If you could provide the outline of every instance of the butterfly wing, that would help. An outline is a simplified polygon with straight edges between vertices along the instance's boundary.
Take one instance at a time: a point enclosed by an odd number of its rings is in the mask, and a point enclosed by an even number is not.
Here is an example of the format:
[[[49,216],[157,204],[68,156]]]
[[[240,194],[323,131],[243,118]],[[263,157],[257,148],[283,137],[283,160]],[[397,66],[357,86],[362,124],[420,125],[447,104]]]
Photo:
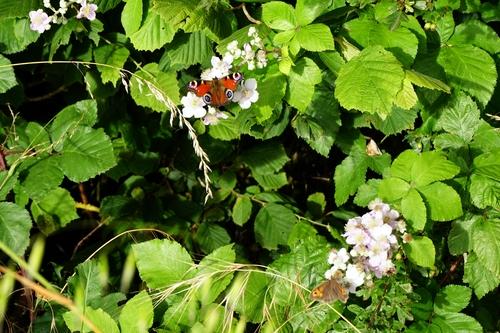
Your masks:
[[[203,97],[206,93],[210,92],[212,85],[212,81],[208,81],[201,80],[197,81],[190,81],[187,87],[188,90],[195,93],[198,97]]]
[[[340,300],[341,302],[346,303],[348,298],[348,290],[337,280],[332,278],[332,279],[326,281],[315,287],[311,293],[311,298],[315,300],[320,300],[328,303],[336,300]]]
[[[202,97],[204,102],[209,105],[216,107],[226,105],[232,98],[239,83],[243,78],[242,74],[238,73],[233,73],[220,79],[216,79],[209,81],[191,81],[188,85],[188,90],[195,93],[197,96]]]

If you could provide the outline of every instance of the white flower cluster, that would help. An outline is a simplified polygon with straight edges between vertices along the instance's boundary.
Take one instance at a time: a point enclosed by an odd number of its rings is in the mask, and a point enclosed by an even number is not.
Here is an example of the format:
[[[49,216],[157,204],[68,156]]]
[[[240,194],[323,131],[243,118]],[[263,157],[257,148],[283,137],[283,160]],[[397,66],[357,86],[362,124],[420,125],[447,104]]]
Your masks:
[[[65,16],[69,8],[78,5],[79,8],[74,7],[77,11],[76,17],[79,19],[85,18],[92,21],[96,18],[96,12],[98,8],[96,4],[87,3],[87,0],[59,0],[59,8],[57,9],[52,5],[50,0],[43,0],[44,7],[53,13],[49,16],[42,8],[35,11],[30,11],[29,15],[30,21],[30,29],[42,33],[45,31],[50,29],[51,23],[56,24],[64,24],[68,21]]]
[[[216,124],[221,119],[227,119],[228,115],[205,103],[204,99],[189,91],[186,96],[181,97],[181,102],[183,106],[182,113],[185,118],[203,118],[204,125]],[[215,85],[220,84],[219,80],[229,75],[232,67],[233,57],[226,54],[221,60],[219,57],[213,56],[211,60],[212,67],[202,72],[201,79],[207,81],[213,81],[209,84]],[[257,89],[257,81],[254,79],[250,79],[241,81],[233,95],[231,101],[238,103],[242,109],[247,109],[258,100],[259,96]],[[208,110],[204,107],[208,105]]]
[[[262,40],[259,36],[256,27],[251,26],[248,31],[248,35],[251,39],[249,43],[245,43],[242,49],[238,49],[238,41],[234,41],[230,42],[227,46],[227,51],[224,57],[231,57],[235,60],[239,60],[241,65],[246,64],[249,70],[253,70],[257,67],[258,68],[263,68],[267,66],[267,60],[265,48]]]
[[[328,263],[333,266],[325,272],[325,277],[328,279],[341,277],[343,284],[348,288],[349,292],[354,293],[358,287],[366,283],[371,284],[373,275],[378,278],[392,274],[396,270],[391,259],[393,252],[399,247],[396,232],[401,236],[405,233],[406,227],[405,222],[399,218],[399,213],[391,208],[388,204],[383,203],[379,198],[370,203],[368,207],[372,210],[360,217],[359,216],[351,219],[347,222],[343,236],[348,244],[352,245],[352,249],[348,252],[344,247],[339,250],[334,249],[329,253]]]

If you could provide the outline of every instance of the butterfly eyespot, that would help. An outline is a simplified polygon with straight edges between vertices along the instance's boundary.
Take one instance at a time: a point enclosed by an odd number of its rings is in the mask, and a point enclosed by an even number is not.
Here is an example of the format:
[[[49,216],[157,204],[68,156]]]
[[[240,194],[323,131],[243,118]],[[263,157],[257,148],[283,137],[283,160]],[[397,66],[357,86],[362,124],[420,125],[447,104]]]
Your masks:
[[[196,81],[190,81],[188,84],[188,88],[196,88],[198,86],[198,82]]]
[[[203,101],[207,104],[211,104],[212,99],[211,95],[207,93],[208,94],[203,95]]]
[[[232,99],[234,95],[233,91],[229,89],[228,88],[225,92],[226,96],[229,99],[227,100],[232,100]]]
[[[232,74],[232,79],[238,81],[242,80],[243,79],[243,75],[241,73],[237,72],[236,72]]]

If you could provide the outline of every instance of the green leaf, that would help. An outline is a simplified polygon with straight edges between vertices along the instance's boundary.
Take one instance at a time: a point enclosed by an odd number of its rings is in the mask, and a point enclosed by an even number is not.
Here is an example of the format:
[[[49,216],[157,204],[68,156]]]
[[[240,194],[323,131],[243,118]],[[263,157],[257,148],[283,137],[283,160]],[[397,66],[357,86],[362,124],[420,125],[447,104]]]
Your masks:
[[[262,19],[264,23],[268,26],[273,29],[280,30],[288,30],[293,29],[297,26],[296,20],[295,11],[293,7],[289,4],[279,1],[271,1],[262,5]]]
[[[70,193],[66,189],[60,188],[55,188],[44,196],[39,200],[33,202],[32,210],[35,221],[42,226],[48,223],[62,227],[79,217],[76,211],[75,202]]]
[[[437,58],[437,62],[444,68],[448,80],[452,86],[465,91],[477,98],[481,106],[485,108],[493,93],[497,78],[496,66],[492,58],[484,51],[471,45],[455,45],[455,46],[442,47]]]
[[[413,84],[417,86],[435,90],[439,90],[445,92],[449,94],[451,91],[450,87],[440,80],[429,76],[414,70],[405,69],[406,76]]]
[[[434,305],[434,309],[435,313],[439,315],[444,314],[448,312],[459,312],[465,308],[469,304],[471,297],[471,292],[470,288],[464,286],[458,285],[447,285],[446,287],[440,290],[436,296]]]
[[[40,34],[30,29],[30,20],[26,17],[24,18],[8,18],[0,19],[0,52],[7,54],[16,53],[22,51],[30,44],[34,42],[39,38]]]
[[[286,172],[280,172],[276,174],[253,174],[253,176],[258,183],[267,191],[272,190],[276,190],[288,184]]]
[[[94,49],[94,55],[96,63],[106,64],[112,67],[104,66],[97,66],[97,68],[101,74],[102,82],[104,83],[111,82],[115,87],[117,82],[120,78],[120,71],[124,66],[125,63],[128,58],[130,53],[127,48],[123,47],[113,44],[108,44]]]
[[[20,176],[20,183],[26,192],[32,199],[37,200],[41,199],[44,196],[50,191],[60,185],[64,177],[63,173],[59,166],[57,157],[48,157],[46,158],[38,159],[25,170],[24,169]]]
[[[296,4],[295,13],[296,13],[297,21],[298,25],[305,26],[311,23],[328,9],[329,3],[328,1],[304,0],[298,0]]]
[[[300,111],[304,111],[308,106],[311,103],[315,89],[314,88],[315,85],[321,82],[321,71],[314,61],[306,57],[302,57],[293,67],[289,74],[289,83],[286,95],[286,99],[288,103]]]
[[[370,202],[379,197],[377,192],[380,181],[379,179],[369,179],[367,182],[359,187],[354,200],[355,204],[361,207],[367,207]]]
[[[456,256],[470,251],[472,250],[472,235],[474,226],[480,217],[481,216],[467,214],[467,215],[460,219],[452,222],[452,227],[448,236],[448,247],[451,254]]]
[[[335,51],[325,51],[327,52],[322,52],[318,54],[323,63],[327,66],[330,71],[337,77],[340,70],[345,63],[345,61],[339,53]]]
[[[452,178],[460,172],[460,168],[452,162],[447,160],[445,155],[443,153],[436,151],[431,151],[427,152],[424,152],[420,154],[413,164],[410,170],[410,178],[417,187],[427,185],[433,182]]]
[[[227,295],[227,302],[230,307],[234,307],[236,312],[245,317],[249,322],[256,323],[261,323],[263,318],[263,309],[266,303],[266,297],[268,294],[269,284],[268,277],[261,271],[256,270],[252,271],[240,272],[235,278]]]
[[[305,140],[315,151],[324,156],[328,156],[340,126],[340,112],[337,103],[330,90],[318,88],[314,93],[312,102],[305,111],[297,114],[292,121],[291,124],[294,129],[297,136]]]
[[[188,279],[194,276],[193,268],[194,264],[189,254],[179,243],[173,241],[156,239],[149,241],[131,245],[137,262],[137,267],[142,280],[147,284],[149,288],[163,288],[180,281]]]
[[[500,53],[500,41],[497,34],[493,28],[482,22],[476,19],[470,19],[456,26],[454,33],[448,43],[452,45],[463,44],[470,44],[479,47],[492,54]]]
[[[65,136],[72,134],[78,126],[93,126],[97,120],[97,104],[95,100],[82,100],[66,107],[57,114],[50,128],[50,135],[56,150],[60,150],[60,148]]]
[[[271,118],[277,107],[281,106],[283,97],[284,97],[286,90],[286,78],[279,70],[277,66],[268,66],[267,71],[263,79],[258,81],[259,98],[257,102],[251,106],[256,109],[258,110],[257,121],[261,123]]]
[[[440,182],[436,182],[423,187],[419,187],[418,190],[423,197],[428,207],[431,219],[435,221],[449,221],[458,218],[463,214],[460,197],[459,195],[452,187]]]
[[[237,25],[235,14],[230,10],[226,3],[215,3],[207,8],[203,3],[199,3],[195,11],[192,12],[183,27],[186,32],[204,31],[210,39],[217,42],[229,36],[233,32]]]
[[[160,48],[164,45],[172,40],[175,34],[176,30],[171,24],[170,22],[163,20],[161,16],[155,13],[151,9],[148,13],[142,26],[129,37],[136,50],[144,51],[153,51]]]
[[[40,7],[40,2],[37,0],[26,0],[14,2],[9,0],[0,0],[0,18],[17,17],[21,17],[28,16],[29,11],[34,10]]]
[[[195,238],[203,252],[208,253],[214,251],[218,248],[227,245],[231,242],[231,237],[226,229],[214,223],[203,223],[198,229]]]
[[[204,63],[208,63],[213,54],[212,45],[205,33],[199,31],[187,34],[177,35],[173,42],[171,43],[160,61],[160,69],[165,69],[165,68],[178,70],[183,69],[195,64]],[[259,81],[259,86],[262,84]]]
[[[161,16],[165,22],[169,22],[173,27],[176,27],[190,15],[194,11],[196,7],[200,3],[192,2],[187,2],[183,0],[154,0],[152,9],[155,12],[161,15]]]
[[[98,11],[99,13],[103,13],[109,10],[114,8],[123,1],[119,0],[93,0],[92,2],[96,4],[98,7]]]
[[[437,332],[470,333],[479,333],[483,332],[481,325],[473,318],[469,316],[462,313],[443,313],[433,318],[432,323],[430,328],[430,332]]]
[[[60,46],[69,44],[70,38],[73,33],[78,28],[84,29],[81,22],[75,18],[71,18],[64,24],[59,26],[54,34],[51,39],[49,55],[49,61],[51,61],[56,52]]]
[[[470,146],[473,149],[477,149],[483,152],[491,151],[496,150],[500,147],[500,134],[497,129],[489,124],[483,120],[481,120],[477,131],[476,132],[472,142]]]
[[[151,298],[146,291],[143,290],[127,302],[120,313],[119,320],[122,333],[131,333],[135,332],[140,333],[147,333],[152,326],[153,322],[153,304]]]
[[[412,188],[403,198],[401,202],[401,211],[403,215],[406,219],[409,225],[415,230],[420,231],[424,229],[426,222],[427,216],[426,207],[420,195],[416,190]]]
[[[261,244],[265,249],[272,250],[277,249],[279,245],[287,245],[288,236],[293,226],[297,221],[294,213],[289,209],[281,205],[271,203],[266,205],[260,209],[255,219],[254,231],[257,242]]]
[[[415,105],[418,100],[418,98],[410,80],[406,77],[404,78],[402,88],[397,94],[395,99],[394,104],[405,110],[411,109]]]
[[[497,181],[500,181],[500,149],[496,149],[498,150],[488,152],[480,155],[474,158],[473,165],[473,169],[475,174],[482,175]]]
[[[431,239],[425,236],[414,236],[412,241],[407,244],[403,244],[403,246],[405,253],[412,262],[419,266],[429,268],[433,268],[435,259],[435,249]]]
[[[366,48],[356,57],[351,60],[342,67],[337,78],[336,83],[335,95],[341,105],[347,109],[355,109],[365,112],[379,114],[383,119],[391,112],[393,102],[397,94],[401,89],[404,77],[404,73],[401,65],[393,55],[379,46],[371,46]]]
[[[245,195],[241,196],[238,196],[232,210],[232,216],[234,223],[240,226],[241,226],[246,223],[249,219],[251,215],[252,209],[252,203],[249,197]]]
[[[481,263],[496,276],[500,277],[500,219],[495,219],[480,219],[474,226],[472,231],[473,249]]]
[[[230,117],[227,119],[220,119],[218,123],[210,126],[209,131],[210,136],[216,139],[227,141],[232,140],[239,138],[240,134],[236,123],[234,118]]]
[[[324,211],[326,207],[326,201],[324,193],[320,192],[316,192],[314,193],[309,195],[307,199],[307,202],[308,212],[311,213],[313,217],[319,218],[322,216]]]
[[[164,72],[159,70],[158,64],[154,63],[149,63],[136,72],[134,76],[130,81],[130,93],[136,103],[141,106],[147,107],[160,112],[166,112],[174,104],[180,104],[179,89],[177,82],[177,73],[174,71]]]
[[[0,202],[0,242],[9,248],[19,256],[23,256],[25,251],[28,246],[29,242],[30,231],[32,223],[29,213],[25,209],[20,207],[13,203],[5,202]]]
[[[65,137],[62,143],[61,156],[59,156],[59,164],[65,175],[71,180],[75,182],[82,182],[94,177],[99,174],[103,173],[116,165],[116,162],[111,141],[108,136],[104,133],[103,129],[95,129],[82,127],[76,129],[73,133]]]
[[[409,67],[413,62],[417,53],[418,45],[418,39],[408,28],[400,27],[394,30],[390,30],[386,25],[377,23],[377,22],[370,19],[355,19],[347,22],[344,26],[353,40],[363,47],[380,46],[393,53],[400,62],[406,66]]]
[[[249,149],[241,154],[241,160],[249,166],[253,174],[260,174],[260,175],[273,173],[278,171],[289,161],[289,157],[287,156],[283,146],[280,144],[268,141]]]
[[[116,333],[120,332],[116,323],[108,313],[101,309],[94,309],[90,307],[86,307],[84,312],[86,317],[102,332]],[[71,332],[80,332],[85,333],[94,331],[89,328],[87,324],[82,321],[80,316],[73,312],[69,311],[63,314],[64,321]]]
[[[335,203],[339,206],[346,202],[350,195],[353,195],[361,185],[365,182],[365,178],[367,169],[367,156],[359,145],[353,146],[351,153],[335,168],[334,178],[335,186]],[[364,138],[363,140],[363,146],[364,144]]]
[[[438,125],[444,130],[449,133],[455,134],[461,138],[466,142],[470,142],[472,139],[480,124],[480,112],[475,102],[468,96],[464,94],[457,94],[452,100],[442,111],[441,115],[439,118]]]
[[[448,11],[447,13],[441,14],[441,16],[436,22],[436,31],[439,35],[441,44],[446,44],[449,39],[453,33],[454,32],[455,24],[452,13]]]
[[[486,268],[484,264],[477,256],[474,252],[469,254],[465,263],[464,270],[464,274],[463,281],[469,284],[474,290],[474,292],[479,299],[483,297],[489,292],[497,288],[500,282],[500,277],[492,272]]]
[[[126,36],[130,38],[132,34],[136,32],[140,28],[143,14],[143,4],[142,0],[125,0],[126,3],[123,8],[121,16],[121,22],[123,27],[125,31]]]
[[[0,56],[0,93],[3,93],[7,91],[13,87],[17,85],[17,80],[13,69],[10,65],[11,63],[8,59],[1,55]]]
[[[378,187],[378,195],[384,200],[391,202],[393,202],[406,196],[411,189],[409,184],[405,181],[401,179],[394,177],[386,178],[381,181]]]
[[[391,167],[391,174],[393,177],[397,177],[409,182],[412,180],[411,175],[409,171],[411,170],[413,166],[416,162],[419,156],[415,151],[411,150],[405,150],[395,159]]]
[[[79,301],[83,305],[93,305],[101,301],[103,296],[101,285],[100,275],[101,273],[98,261],[97,259],[92,259],[79,264],[75,267],[75,274],[68,278],[67,282],[69,287],[69,290],[72,295],[80,295],[81,299]]]
[[[217,249],[202,259],[199,264],[196,278],[200,279],[203,283],[198,290],[199,298],[203,306],[209,304],[215,301],[222,291],[224,291],[233,278],[233,273],[232,268],[236,255],[232,245],[228,245]]]
[[[371,116],[372,120],[371,119],[372,123],[375,127],[386,135],[390,135],[399,133],[404,130],[413,129],[414,127],[415,121],[418,115],[416,109],[414,108],[407,110],[395,106],[387,117],[383,119],[376,115]]]
[[[296,35],[296,37],[299,42],[301,47],[309,51],[320,52],[318,51],[334,50],[334,43],[332,34],[330,30],[327,25],[321,24],[313,24],[298,28]]]
[[[470,178],[470,184],[469,191],[472,203],[479,208],[485,208],[489,206],[493,207],[497,209],[500,208],[500,184],[498,181],[479,174],[473,174]]]

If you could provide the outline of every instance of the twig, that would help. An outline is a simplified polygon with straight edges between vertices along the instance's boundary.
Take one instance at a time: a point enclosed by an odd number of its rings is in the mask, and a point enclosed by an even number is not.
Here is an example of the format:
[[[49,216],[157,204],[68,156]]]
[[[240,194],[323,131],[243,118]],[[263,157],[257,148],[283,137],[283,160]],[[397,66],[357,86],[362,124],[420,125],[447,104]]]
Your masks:
[[[67,87],[66,85],[63,85],[52,91],[44,95],[39,96],[35,97],[28,97],[26,98],[28,102],[37,102],[52,98],[54,96],[64,91],[66,91]]]
[[[443,285],[450,277],[456,270],[462,261],[464,257],[460,256],[451,264],[450,268],[443,279],[441,281],[439,284],[439,285]]]
[[[231,8],[231,10],[243,9],[242,10],[246,18],[251,22],[255,24],[261,24],[262,22],[258,20],[253,18],[249,13],[246,7],[245,3],[241,3],[241,4],[235,7]]]
[[[88,198],[85,192],[85,187],[83,183],[79,183],[78,186],[80,194],[80,197],[84,205],[89,203]]]
[[[78,242],[73,251],[72,256],[73,257],[74,257],[77,251],[85,241],[89,239],[94,233],[106,223],[108,219],[104,219],[106,220],[102,221],[93,229],[84,237]]]

